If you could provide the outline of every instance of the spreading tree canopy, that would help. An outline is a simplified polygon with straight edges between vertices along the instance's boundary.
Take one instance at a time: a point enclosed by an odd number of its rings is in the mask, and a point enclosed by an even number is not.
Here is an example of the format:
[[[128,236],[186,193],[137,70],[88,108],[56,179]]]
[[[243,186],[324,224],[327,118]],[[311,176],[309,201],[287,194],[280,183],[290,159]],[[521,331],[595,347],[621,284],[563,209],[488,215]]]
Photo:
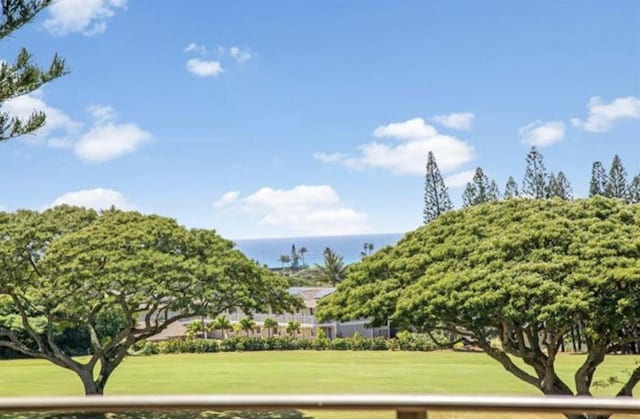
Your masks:
[[[111,210],[99,214],[91,210],[62,206],[42,212],[26,211],[0,214],[0,315],[0,345],[34,358],[44,359],[73,372],[82,380],[86,394],[102,394],[108,379],[133,345],[158,333],[174,322],[196,316],[216,316],[233,307],[248,313],[269,308],[278,312],[295,307],[299,303],[287,294],[286,280],[253,263],[233,247],[232,242],[223,239],[211,230],[187,230],[173,220],[159,216]],[[58,331],[69,328],[86,330],[90,336],[92,352],[87,359],[76,359],[59,342]],[[106,314],[113,315],[118,319],[107,332],[101,327],[99,319]]]
[[[318,313],[321,317],[341,320],[367,318],[374,324],[385,324],[389,318],[396,326],[423,332],[445,330],[471,340],[512,374],[546,394],[590,396],[595,372],[607,354],[640,341],[640,207],[617,200],[596,197],[588,200],[565,201],[558,199],[534,200],[511,200],[481,205],[447,213],[427,225],[407,234],[397,245],[385,248],[351,267],[348,277],[333,294],[320,302]],[[580,327],[586,342],[587,353],[583,363],[575,372],[572,386],[557,372],[556,359],[562,343],[573,327]],[[640,366],[624,380],[616,394],[629,397],[640,378]]]
[[[64,61],[56,54],[47,69],[42,69],[36,65],[30,52],[26,49],[22,48],[13,62],[0,61],[0,108],[5,101],[33,92],[45,84],[65,74],[66,70]],[[7,38],[15,31],[32,20],[38,13],[51,4],[54,0],[1,0],[0,5],[0,40]],[[42,127],[46,121],[46,115],[41,111],[35,111],[30,117],[23,119],[14,116],[0,110],[0,142],[19,136],[31,133]]]

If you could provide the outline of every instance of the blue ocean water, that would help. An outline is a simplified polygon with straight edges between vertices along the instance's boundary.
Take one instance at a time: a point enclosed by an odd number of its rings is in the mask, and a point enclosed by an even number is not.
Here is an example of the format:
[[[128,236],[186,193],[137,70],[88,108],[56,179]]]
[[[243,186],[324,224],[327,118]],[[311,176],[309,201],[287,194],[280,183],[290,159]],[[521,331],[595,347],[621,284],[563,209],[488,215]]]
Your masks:
[[[281,263],[279,260],[281,255],[290,255],[292,244],[298,249],[304,246],[309,250],[304,256],[306,265],[310,265],[323,262],[323,251],[327,246],[339,255],[343,256],[345,264],[360,261],[364,243],[372,243],[374,247],[373,252],[385,246],[394,244],[405,234],[401,233],[388,234],[355,235],[343,236],[303,237],[295,238],[260,239],[240,240],[235,240],[237,247],[249,258],[272,267],[280,267]]]

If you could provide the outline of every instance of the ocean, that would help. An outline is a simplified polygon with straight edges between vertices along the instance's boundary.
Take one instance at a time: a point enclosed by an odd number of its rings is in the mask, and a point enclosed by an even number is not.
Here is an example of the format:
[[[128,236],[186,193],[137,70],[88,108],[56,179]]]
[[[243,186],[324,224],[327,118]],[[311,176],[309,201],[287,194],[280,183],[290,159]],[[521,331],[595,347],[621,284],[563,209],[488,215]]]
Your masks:
[[[238,248],[249,258],[271,267],[281,267],[280,255],[290,255],[292,244],[299,250],[303,246],[309,250],[304,256],[305,262],[309,267],[316,263],[323,264],[323,252],[326,247],[330,248],[336,253],[344,258],[346,264],[360,261],[364,243],[372,243],[374,247],[374,252],[385,246],[394,244],[405,235],[400,233],[387,234],[307,237],[289,238],[234,240]]]

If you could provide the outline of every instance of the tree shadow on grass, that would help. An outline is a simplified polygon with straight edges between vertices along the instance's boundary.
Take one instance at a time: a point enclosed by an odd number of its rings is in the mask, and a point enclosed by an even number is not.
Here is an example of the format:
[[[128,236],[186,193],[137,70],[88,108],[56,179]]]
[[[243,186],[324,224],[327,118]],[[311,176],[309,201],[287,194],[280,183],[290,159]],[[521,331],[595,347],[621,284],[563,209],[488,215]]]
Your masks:
[[[126,412],[99,414],[81,414],[83,413],[65,414],[0,414],[0,419],[91,419],[95,418],[116,419],[313,419],[313,417],[296,410],[288,411],[238,411],[216,412]]]

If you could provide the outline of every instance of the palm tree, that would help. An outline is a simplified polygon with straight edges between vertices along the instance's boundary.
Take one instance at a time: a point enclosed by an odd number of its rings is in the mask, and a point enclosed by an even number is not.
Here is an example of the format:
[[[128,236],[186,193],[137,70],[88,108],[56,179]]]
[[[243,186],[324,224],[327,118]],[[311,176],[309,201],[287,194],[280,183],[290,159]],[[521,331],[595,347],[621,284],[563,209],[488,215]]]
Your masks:
[[[338,255],[329,248],[327,247],[324,251],[324,264],[322,265],[316,264],[316,268],[319,272],[321,279],[332,284],[334,287],[338,283],[343,281],[346,275],[347,268],[343,261],[343,257]]]
[[[253,319],[249,317],[245,317],[239,321],[239,326],[241,330],[245,332],[247,337],[249,336],[249,332],[252,331],[255,326],[255,323]]]
[[[187,324],[186,329],[186,335],[189,337],[193,338],[199,335],[205,336],[205,333],[207,324],[202,322],[201,320],[196,320]]]
[[[299,266],[300,256],[296,249],[295,244],[292,244],[291,251],[291,257],[290,255],[291,261],[291,267],[294,271],[299,269]]]
[[[284,269],[286,264],[290,263],[291,261],[291,257],[288,255],[281,255],[279,259],[279,260],[282,264],[282,269]]]
[[[302,266],[305,267],[306,265],[304,257],[304,254],[308,252],[308,250],[306,247],[302,246],[299,251],[300,256],[302,261]]]
[[[223,336],[223,340],[227,338],[227,331],[232,329],[233,328],[231,322],[224,315],[220,315],[213,321],[212,326],[214,330],[221,330]]]
[[[269,318],[266,318],[263,323],[264,327],[266,328],[268,333],[268,337],[272,337],[272,332],[276,332],[279,325],[277,321],[273,319]]]
[[[374,247],[373,243],[365,242],[363,245],[363,251],[360,253],[362,257],[364,257],[372,254]]]
[[[299,333],[300,329],[300,323],[296,321],[289,321],[286,327],[286,332],[292,337],[295,333]]]

